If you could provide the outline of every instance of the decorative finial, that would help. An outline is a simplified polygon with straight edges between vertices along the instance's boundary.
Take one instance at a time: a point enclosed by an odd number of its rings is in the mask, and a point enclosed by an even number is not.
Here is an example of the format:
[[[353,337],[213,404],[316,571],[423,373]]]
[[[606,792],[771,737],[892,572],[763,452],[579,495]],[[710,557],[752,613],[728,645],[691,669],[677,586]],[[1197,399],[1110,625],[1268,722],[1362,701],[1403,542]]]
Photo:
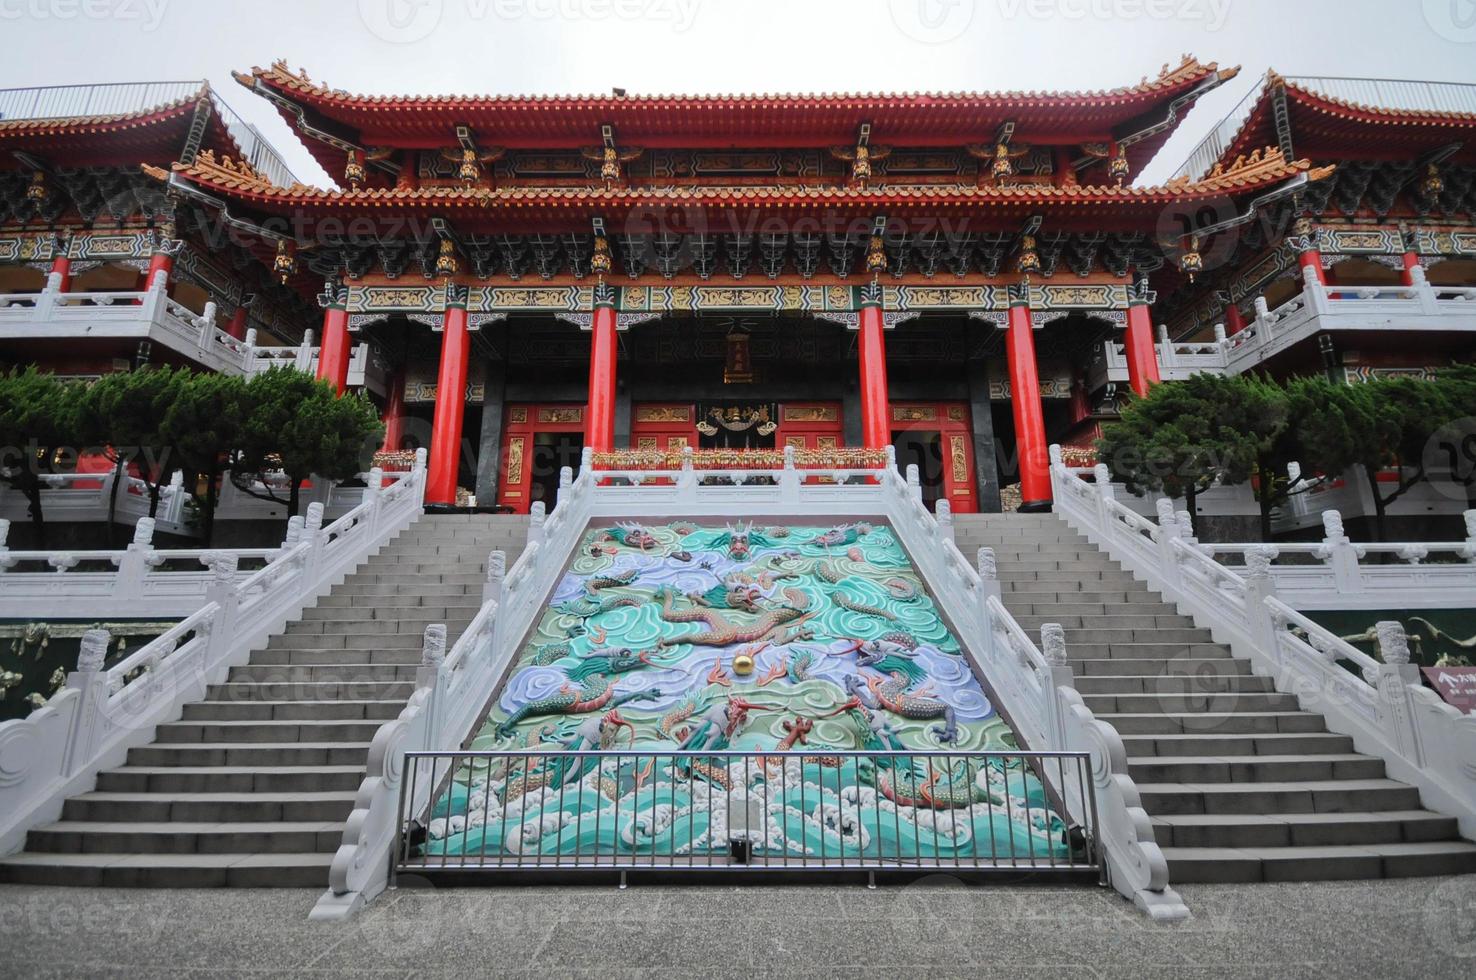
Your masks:
[[[1375,623],[1378,648],[1381,659],[1387,664],[1396,665],[1409,664],[1411,655],[1407,635],[1401,623],[1393,620],[1382,620]]]
[[[447,630],[445,624],[427,624],[424,630],[421,665],[429,667],[439,667],[444,660],[446,652]]]
[[[1042,653],[1047,663],[1053,667],[1065,667],[1068,661],[1066,644],[1063,627],[1056,623],[1046,623],[1041,626],[1040,631]]]
[[[102,670],[111,641],[111,634],[106,629],[90,629],[83,634],[81,638],[77,663],[77,671],[81,673],[95,673]]]

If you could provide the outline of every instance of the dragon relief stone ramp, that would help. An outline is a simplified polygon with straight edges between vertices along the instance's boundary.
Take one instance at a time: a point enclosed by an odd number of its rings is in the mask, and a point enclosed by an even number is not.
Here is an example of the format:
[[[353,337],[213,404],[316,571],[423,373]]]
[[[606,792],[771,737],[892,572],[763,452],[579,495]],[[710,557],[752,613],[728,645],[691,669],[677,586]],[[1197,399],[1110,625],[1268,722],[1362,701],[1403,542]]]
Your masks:
[[[232,668],[225,683],[211,687],[205,700],[187,705],[180,720],[159,726],[154,743],[130,750],[125,765],[99,774],[95,790],[67,799],[60,820],[31,830],[23,852],[0,859],[0,881],[38,884],[171,887],[323,885],[365,771],[369,744],[380,724],[398,714],[412,690],[426,624],[445,623],[452,638],[468,625],[479,607],[489,551],[504,550],[511,565],[526,544],[527,517],[426,515],[410,525],[251,657],[248,664]]]
[[[1459,837],[1456,819],[1423,809],[1417,789],[1386,777],[1383,760],[1355,752],[1351,738],[1329,732],[1321,715],[1301,708],[1295,696],[1276,692],[1269,677],[1253,675],[1249,662],[1240,659],[1055,515],[957,515],[955,525],[958,546],[968,555],[985,545],[995,550],[1004,604],[1027,631],[1052,621],[1065,627],[1069,659],[1086,706],[1122,734],[1130,769],[1170,869],[1171,883],[1381,878],[1476,872],[1476,845]]]

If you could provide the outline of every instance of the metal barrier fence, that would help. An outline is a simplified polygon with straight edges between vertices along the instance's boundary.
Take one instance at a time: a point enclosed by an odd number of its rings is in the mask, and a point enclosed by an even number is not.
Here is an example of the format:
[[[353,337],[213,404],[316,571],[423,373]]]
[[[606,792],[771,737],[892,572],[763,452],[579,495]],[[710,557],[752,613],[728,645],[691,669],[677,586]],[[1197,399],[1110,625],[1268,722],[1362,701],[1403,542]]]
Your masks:
[[[400,782],[399,837],[394,860],[394,873],[486,872],[658,872],[888,871],[1045,873],[1102,881],[1095,788],[1089,755],[1069,752],[970,751],[532,751],[407,752]]]

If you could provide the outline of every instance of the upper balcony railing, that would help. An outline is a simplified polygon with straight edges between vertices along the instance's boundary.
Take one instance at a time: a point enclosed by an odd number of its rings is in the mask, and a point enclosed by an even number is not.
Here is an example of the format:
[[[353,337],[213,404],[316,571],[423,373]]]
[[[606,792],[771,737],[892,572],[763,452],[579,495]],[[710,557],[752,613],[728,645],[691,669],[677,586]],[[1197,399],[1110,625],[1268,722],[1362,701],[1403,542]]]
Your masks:
[[[1311,90],[1334,99],[1370,106],[1397,110],[1469,114],[1476,115],[1476,84],[1465,83],[1322,76],[1286,76],[1286,81],[1298,87]],[[1207,174],[1220,159],[1249,116],[1263,91],[1264,78],[1257,80],[1251,89],[1223,119],[1215,125],[1173,175],[1198,179]]]
[[[1237,374],[1255,369],[1269,358],[1324,330],[1423,332],[1446,331],[1476,332],[1476,287],[1430,285],[1422,268],[1411,269],[1412,284],[1405,286],[1326,286],[1317,279],[1316,272],[1309,268],[1303,271],[1303,291],[1272,310],[1261,296],[1254,300],[1256,316],[1244,329],[1228,337],[1217,324],[1215,340],[1194,342],[1169,342],[1161,327],[1156,351],[1163,380],[1182,380],[1197,372]],[[1123,343],[1109,339],[1091,368],[1088,381],[1093,388],[1107,382],[1128,381],[1127,362]]]
[[[216,325],[216,303],[208,302],[200,316],[168,296],[163,278],[159,275],[147,290],[100,292],[62,292],[58,275],[52,274],[41,293],[0,294],[0,340],[68,340],[86,337],[150,340],[216,372],[249,376],[279,365],[315,373],[319,353],[310,330],[305,332],[303,343],[295,347],[259,347],[252,329],[239,339]],[[351,353],[347,385],[384,393],[387,368],[366,344],[357,344]]]
[[[53,119],[137,113],[191,98],[209,85],[205,80],[187,80],[34,87],[0,90],[0,121],[23,119]],[[221,122],[240,148],[240,156],[274,183],[285,186],[295,182],[296,178],[277,152],[255,127],[244,120],[212,89],[209,93]]]

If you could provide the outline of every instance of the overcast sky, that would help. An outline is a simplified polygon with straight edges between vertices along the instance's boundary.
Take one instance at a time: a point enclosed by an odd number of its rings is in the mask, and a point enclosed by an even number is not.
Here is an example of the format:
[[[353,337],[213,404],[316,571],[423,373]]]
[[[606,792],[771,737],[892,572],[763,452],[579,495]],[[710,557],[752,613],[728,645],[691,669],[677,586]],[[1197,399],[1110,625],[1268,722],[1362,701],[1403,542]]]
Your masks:
[[[249,0],[0,0],[0,32],[6,39],[0,87],[207,77],[238,112],[265,131],[301,179],[324,184],[325,177],[266,103],[235,84],[228,73],[281,58],[337,88],[366,93],[606,93],[616,85],[635,93],[1089,89],[1129,84],[1190,52],[1203,60],[1242,66],[1242,75],[1201,103],[1144,178],[1164,178],[1268,66],[1286,74],[1362,76],[1476,82],[1476,0],[953,0]]]

